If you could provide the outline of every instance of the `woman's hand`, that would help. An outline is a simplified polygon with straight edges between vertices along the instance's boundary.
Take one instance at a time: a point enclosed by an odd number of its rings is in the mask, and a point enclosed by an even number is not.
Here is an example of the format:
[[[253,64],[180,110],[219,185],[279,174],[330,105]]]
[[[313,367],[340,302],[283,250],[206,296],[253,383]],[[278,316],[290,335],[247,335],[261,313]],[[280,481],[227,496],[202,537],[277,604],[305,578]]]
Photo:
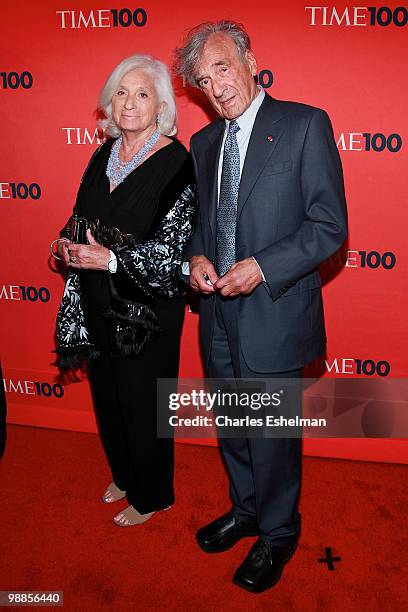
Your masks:
[[[68,264],[71,268],[78,269],[107,270],[108,268],[107,264],[110,259],[110,254],[109,250],[96,242],[90,230],[89,229],[86,233],[89,245],[69,243],[67,250],[69,255],[69,260]]]
[[[72,243],[71,241],[67,239],[61,238],[56,243],[56,253],[67,267],[69,264],[69,257],[68,248]]]

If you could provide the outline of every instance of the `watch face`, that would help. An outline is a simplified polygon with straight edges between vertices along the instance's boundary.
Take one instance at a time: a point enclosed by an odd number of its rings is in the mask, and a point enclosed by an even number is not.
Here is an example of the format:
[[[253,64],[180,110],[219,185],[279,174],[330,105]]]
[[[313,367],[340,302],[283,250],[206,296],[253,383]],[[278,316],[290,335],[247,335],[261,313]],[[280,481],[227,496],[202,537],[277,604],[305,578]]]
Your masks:
[[[108,268],[109,272],[114,273],[115,273],[117,268],[117,264],[115,260],[110,260],[108,263]]]

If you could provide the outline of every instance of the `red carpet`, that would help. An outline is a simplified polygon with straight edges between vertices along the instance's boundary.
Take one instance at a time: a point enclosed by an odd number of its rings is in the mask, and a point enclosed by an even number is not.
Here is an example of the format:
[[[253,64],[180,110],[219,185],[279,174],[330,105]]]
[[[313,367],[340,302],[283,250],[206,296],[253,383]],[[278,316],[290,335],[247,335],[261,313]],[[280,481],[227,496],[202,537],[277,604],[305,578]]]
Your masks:
[[[252,595],[231,584],[231,577],[253,540],[243,540],[228,552],[210,556],[200,551],[194,541],[194,530],[228,509],[226,478],[216,448],[176,445],[176,504],[170,511],[159,513],[144,526],[121,530],[112,523],[112,515],[126,505],[123,501],[111,506],[100,503],[99,498],[109,480],[109,474],[97,435],[15,426],[10,426],[6,454],[0,466],[1,484],[1,528],[0,590],[63,590],[66,611],[94,610],[186,610],[203,611],[218,610],[375,611],[408,609],[407,536],[408,495],[407,490],[407,467],[399,465],[305,458],[301,510],[303,517],[303,529],[300,547],[275,588],[261,595]],[[333,572],[317,560],[325,555],[324,547],[331,547],[333,555],[341,557]]]

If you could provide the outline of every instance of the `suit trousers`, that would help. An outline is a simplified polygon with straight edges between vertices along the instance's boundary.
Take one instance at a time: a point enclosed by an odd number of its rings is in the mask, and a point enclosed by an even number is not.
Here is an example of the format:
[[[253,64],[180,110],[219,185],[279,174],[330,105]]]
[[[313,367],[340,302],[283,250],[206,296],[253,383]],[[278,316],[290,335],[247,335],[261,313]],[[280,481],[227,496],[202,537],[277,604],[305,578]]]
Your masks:
[[[295,537],[300,535],[301,516],[298,510],[301,480],[302,444],[301,437],[283,438],[263,438],[243,437],[241,438],[219,438],[220,447],[230,479],[230,495],[233,506],[232,510],[237,519],[253,520],[257,522],[261,537],[274,542],[278,546],[284,546]],[[264,378],[282,378],[299,379],[299,385],[294,381],[298,389],[297,400],[301,406],[300,385],[302,370],[267,374],[261,374],[249,369],[244,359],[239,340],[238,314],[239,300],[246,298],[225,299],[216,294],[215,298],[215,319],[210,356],[208,364],[208,375],[212,378]]]

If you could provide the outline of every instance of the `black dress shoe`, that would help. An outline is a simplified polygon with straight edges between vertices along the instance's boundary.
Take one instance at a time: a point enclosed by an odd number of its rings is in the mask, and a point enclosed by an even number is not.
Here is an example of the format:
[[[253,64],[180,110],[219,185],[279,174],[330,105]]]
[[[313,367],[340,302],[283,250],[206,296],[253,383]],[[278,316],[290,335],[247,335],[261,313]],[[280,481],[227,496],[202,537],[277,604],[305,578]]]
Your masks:
[[[264,540],[259,538],[251,548],[247,556],[235,573],[232,581],[239,586],[254,593],[260,593],[276,585],[282,574],[285,565],[290,559],[294,553],[297,547],[297,540],[295,540],[289,545],[285,547],[278,547],[272,542]]]
[[[258,535],[259,531],[257,525],[254,521],[237,521],[231,511],[215,520],[208,525],[198,530],[196,534],[196,540],[202,550],[208,553],[222,552],[227,550],[242,538]]]

